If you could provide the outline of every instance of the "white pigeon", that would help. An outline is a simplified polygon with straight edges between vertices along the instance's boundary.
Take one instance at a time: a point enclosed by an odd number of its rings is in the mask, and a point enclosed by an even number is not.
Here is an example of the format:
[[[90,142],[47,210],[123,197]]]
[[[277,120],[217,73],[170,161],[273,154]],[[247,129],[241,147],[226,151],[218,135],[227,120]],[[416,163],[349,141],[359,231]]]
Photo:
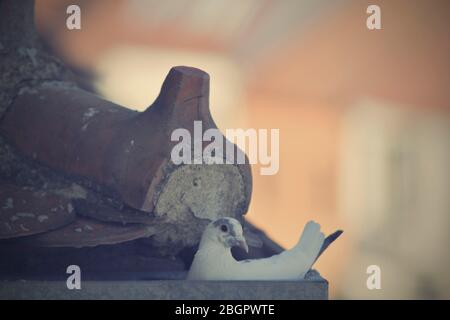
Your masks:
[[[291,249],[268,258],[238,261],[231,255],[231,247],[238,246],[248,252],[248,246],[244,237],[242,227],[238,220],[227,217],[218,219],[207,226],[202,236],[197,253],[196,253],[187,277],[188,280],[286,280],[303,279],[319,255],[330,244],[324,243],[324,235],[320,230],[320,224],[310,220],[305,226],[302,234],[297,244]],[[331,242],[343,232],[338,230]]]

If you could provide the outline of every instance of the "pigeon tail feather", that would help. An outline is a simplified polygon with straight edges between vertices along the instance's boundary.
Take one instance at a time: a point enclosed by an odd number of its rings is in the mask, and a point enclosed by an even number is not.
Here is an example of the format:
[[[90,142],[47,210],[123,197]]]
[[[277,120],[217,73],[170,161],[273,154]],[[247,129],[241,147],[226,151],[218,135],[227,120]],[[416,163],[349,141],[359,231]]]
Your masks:
[[[324,251],[328,248],[330,244],[334,242],[343,232],[342,230],[338,230],[336,231],[325,238],[322,246],[316,258],[316,260],[321,256]]]
[[[302,252],[303,256],[305,260],[305,270],[300,273],[302,278],[311,267],[316,260],[322,247],[324,240],[325,236],[320,230],[320,225],[313,221],[309,221],[305,226],[299,241],[293,250],[297,251]]]

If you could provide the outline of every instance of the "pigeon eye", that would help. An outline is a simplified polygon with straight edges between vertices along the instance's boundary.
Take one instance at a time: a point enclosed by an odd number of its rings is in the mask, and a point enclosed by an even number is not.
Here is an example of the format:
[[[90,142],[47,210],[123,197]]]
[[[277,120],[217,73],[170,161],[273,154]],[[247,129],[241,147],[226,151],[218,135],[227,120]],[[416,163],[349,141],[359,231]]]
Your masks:
[[[228,227],[225,225],[221,225],[220,229],[222,230],[220,231],[227,232],[228,231]]]

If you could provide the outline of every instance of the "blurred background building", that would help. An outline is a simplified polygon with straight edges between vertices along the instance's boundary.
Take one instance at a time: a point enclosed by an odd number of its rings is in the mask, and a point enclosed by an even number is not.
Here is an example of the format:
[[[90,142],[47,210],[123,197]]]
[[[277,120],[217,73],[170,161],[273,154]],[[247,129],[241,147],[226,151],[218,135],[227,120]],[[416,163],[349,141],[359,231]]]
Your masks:
[[[445,0],[423,1],[240,0],[142,0],[86,1],[38,0],[36,6],[37,26],[51,47],[69,64],[83,74],[92,74],[95,88],[108,99],[133,109],[142,110],[153,102],[170,67],[177,65],[188,65],[203,69],[211,75],[211,104],[213,116],[220,128],[280,128],[280,170],[275,176],[260,176],[258,166],[254,166],[254,191],[248,218],[286,248],[295,243],[305,222],[310,219],[319,220],[327,234],[340,227],[346,232],[320,260],[316,267],[330,282],[330,298],[450,298],[450,124],[450,19],[450,2]],[[70,3],[81,6],[81,30],[67,30],[66,25],[66,8]],[[367,30],[367,8],[372,3],[381,7],[382,30]],[[374,264],[381,267],[381,290],[368,290],[366,268]]]

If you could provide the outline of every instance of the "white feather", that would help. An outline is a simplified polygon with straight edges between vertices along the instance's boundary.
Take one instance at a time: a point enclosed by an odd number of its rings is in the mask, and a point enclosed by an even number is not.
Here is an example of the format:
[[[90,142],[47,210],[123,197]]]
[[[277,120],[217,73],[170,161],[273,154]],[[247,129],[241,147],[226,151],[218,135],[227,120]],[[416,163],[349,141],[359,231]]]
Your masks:
[[[324,241],[324,235],[320,230],[320,225],[312,221],[306,224],[302,234],[297,244],[291,249],[268,258],[239,261],[235,260],[231,253],[231,250],[218,241],[210,235],[204,235],[200,244],[198,252],[196,254],[187,278],[189,280],[282,280],[303,279],[305,275],[310,269],[317,257]]]

